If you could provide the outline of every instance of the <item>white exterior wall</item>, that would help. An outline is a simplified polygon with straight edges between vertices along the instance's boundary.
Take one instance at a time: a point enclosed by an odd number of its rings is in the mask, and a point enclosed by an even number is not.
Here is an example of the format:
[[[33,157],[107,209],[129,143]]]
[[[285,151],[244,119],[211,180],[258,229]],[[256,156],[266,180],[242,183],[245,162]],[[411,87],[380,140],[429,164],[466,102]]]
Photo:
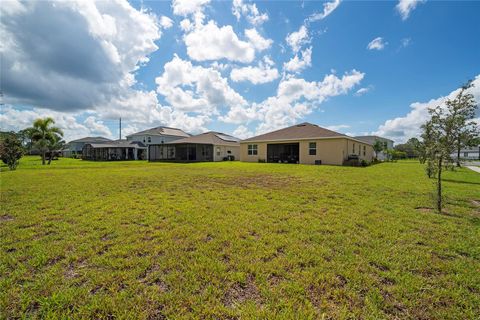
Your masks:
[[[475,148],[469,149],[462,149],[460,153],[460,159],[475,160],[476,160],[480,159],[480,149],[479,151],[480,146]],[[457,159],[457,153],[456,151],[450,155],[452,159]]]
[[[143,135],[131,135],[127,137],[127,141],[137,141],[142,142],[146,145],[153,144],[159,144],[166,143],[180,139],[185,137],[170,136],[164,135],[145,135],[141,134]],[[148,139],[148,138],[150,138],[150,143]]]
[[[354,138],[360,139],[374,145],[376,140],[378,140],[382,142],[382,143],[386,143],[386,148],[388,149],[392,149],[394,148],[394,144],[392,140],[387,139],[380,137],[373,136],[369,136],[367,137],[356,137]],[[382,161],[387,159],[387,155],[383,152],[380,152],[376,155],[378,160],[382,160]]]
[[[226,146],[214,145],[213,148],[213,156],[214,154],[213,160],[216,161],[223,161],[223,158],[228,156],[230,155],[234,156],[235,160],[240,160],[240,146]],[[228,153],[229,150],[232,153]]]
[[[147,146],[145,159],[149,159],[148,150],[149,150],[148,146],[151,144],[161,144],[171,142],[179,139],[186,138],[184,137],[173,136],[165,135],[159,135],[137,134],[139,135],[134,134],[132,135],[127,136],[127,141],[138,141],[143,143]],[[148,139],[148,138],[150,138],[150,143]]]
[[[63,156],[66,157],[70,157],[74,155],[72,154],[81,154],[82,152],[83,146],[87,143],[83,142],[72,142],[68,143],[68,149],[63,150]]]

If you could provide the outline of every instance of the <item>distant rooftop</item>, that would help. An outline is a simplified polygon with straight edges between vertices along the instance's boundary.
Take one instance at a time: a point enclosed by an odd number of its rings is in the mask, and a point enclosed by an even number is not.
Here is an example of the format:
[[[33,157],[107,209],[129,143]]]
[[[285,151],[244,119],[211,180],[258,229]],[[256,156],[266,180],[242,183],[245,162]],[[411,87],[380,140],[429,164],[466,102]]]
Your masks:
[[[163,126],[158,126],[160,127],[157,127],[138,132],[131,134],[126,137],[128,137],[136,135],[164,135],[182,137],[190,137],[190,134],[187,133],[180,129],[176,128],[167,127]]]
[[[173,141],[168,144],[179,144],[184,143],[201,144],[224,145],[233,146],[239,146],[239,139],[224,133],[210,131],[197,135],[186,138]]]
[[[146,148],[145,144],[141,142],[137,141],[117,140],[113,141],[112,140],[108,141],[95,143],[88,143],[94,148],[124,148],[128,147],[133,148],[131,147],[142,148]]]
[[[375,135],[366,135],[362,136],[355,136],[355,138],[360,140],[371,139],[378,139],[387,140],[393,142],[394,142],[393,140],[386,138]]]
[[[98,136],[96,137],[86,137],[70,141],[71,142],[81,142],[88,143],[105,142],[111,141],[113,140],[104,137]]]

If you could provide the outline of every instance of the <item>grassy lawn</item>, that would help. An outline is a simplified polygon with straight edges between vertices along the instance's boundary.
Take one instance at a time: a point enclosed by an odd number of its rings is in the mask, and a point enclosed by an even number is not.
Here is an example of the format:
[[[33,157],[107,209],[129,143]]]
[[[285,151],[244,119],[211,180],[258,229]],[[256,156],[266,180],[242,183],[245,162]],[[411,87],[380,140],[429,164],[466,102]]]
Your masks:
[[[446,214],[438,215],[428,208],[433,206],[433,181],[426,178],[421,165],[415,162],[386,163],[366,168],[241,163],[237,162],[190,164],[147,163],[142,161],[99,163],[64,158],[44,168],[38,158],[26,157],[16,171],[1,171],[0,254],[0,318],[143,318],[147,319],[178,318],[241,318],[352,319],[479,319],[480,313],[480,174],[464,169],[445,173]]]

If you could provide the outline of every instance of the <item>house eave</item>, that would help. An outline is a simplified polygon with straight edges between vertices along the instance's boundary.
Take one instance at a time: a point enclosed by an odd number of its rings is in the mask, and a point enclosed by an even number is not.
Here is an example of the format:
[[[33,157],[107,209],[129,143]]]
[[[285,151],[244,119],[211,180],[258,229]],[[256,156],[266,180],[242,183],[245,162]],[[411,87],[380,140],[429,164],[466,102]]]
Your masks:
[[[366,144],[372,146],[374,146],[372,144],[365,141],[360,140],[347,136],[333,136],[331,137],[317,137],[299,138],[281,139],[259,140],[246,140],[240,141],[240,144],[257,143],[281,142],[286,141],[300,141],[317,140],[321,140],[342,139],[346,139],[358,142],[359,143]]]

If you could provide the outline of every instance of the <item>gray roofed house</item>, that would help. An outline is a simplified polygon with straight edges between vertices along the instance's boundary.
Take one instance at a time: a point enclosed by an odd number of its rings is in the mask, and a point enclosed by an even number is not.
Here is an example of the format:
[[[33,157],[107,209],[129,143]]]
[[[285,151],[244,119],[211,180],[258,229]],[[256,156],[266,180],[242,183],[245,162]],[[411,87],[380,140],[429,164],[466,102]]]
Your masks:
[[[144,143],[147,147],[152,144],[162,144],[171,142],[180,139],[190,137],[191,135],[180,129],[171,127],[159,126],[131,134],[126,136],[127,141],[138,141]],[[147,158],[148,156],[148,148],[147,150]]]
[[[67,143],[66,147],[62,150],[62,153],[64,157],[74,157],[81,156],[84,145],[88,143],[100,143],[109,142],[113,140],[103,137],[99,136],[96,137],[86,137],[78,139],[73,140]]]
[[[166,143],[172,141],[182,138],[190,137],[191,135],[178,128],[173,128],[169,127],[159,126],[131,134],[126,136],[127,140],[132,141],[140,141],[146,144]]]
[[[233,160],[239,158],[239,139],[224,133],[216,132],[208,132],[177,140],[163,144],[149,145],[148,161],[174,161],[183,162],[206,161],[220,161],[228,159]]]

